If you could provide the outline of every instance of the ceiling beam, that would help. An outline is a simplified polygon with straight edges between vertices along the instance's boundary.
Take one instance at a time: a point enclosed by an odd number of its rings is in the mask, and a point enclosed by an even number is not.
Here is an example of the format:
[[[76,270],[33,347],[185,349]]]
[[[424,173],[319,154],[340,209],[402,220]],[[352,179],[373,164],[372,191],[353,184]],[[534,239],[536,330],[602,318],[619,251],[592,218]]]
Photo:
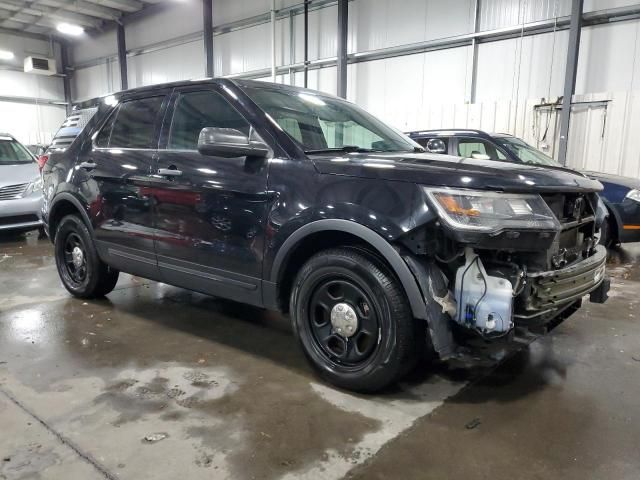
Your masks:
[[[116,20],[120,18],[122,14],[119,10],[94,4],[81,0],[76,0],[71,3],[65,0],[39,0],[39,4],[42,5],[52,7],[62,8],[67,11],[87,15],[105,20]]]
[[[145,6],[141,1],[135,0],[86,0],[90,3],[120,10],[127,12],[135,12],[141,9]]]
[[[37,17],[51,18],[74,23],[91,28],[99,28],[101,24],[100,20],[90,16],[64,11],[60,9],[43,6],[31,4],[26,4],[18,0],[0,0],[0,8],[13,11],[17,14],[25,14]]]

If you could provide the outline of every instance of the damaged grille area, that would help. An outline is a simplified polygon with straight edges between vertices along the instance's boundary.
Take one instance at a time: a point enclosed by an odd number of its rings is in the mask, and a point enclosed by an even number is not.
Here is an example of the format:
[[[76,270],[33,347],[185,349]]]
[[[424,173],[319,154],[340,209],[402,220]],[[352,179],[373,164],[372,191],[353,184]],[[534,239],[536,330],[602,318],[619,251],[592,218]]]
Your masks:
[[[594,238],[595,228],[595,216],[597,201],[597,196],[593,194],[565,193],[557,194],[543,195],[543,198],[560,223],[561,229],[552,248],[548,260],[548,268],[558,269],[562,268],[588,256],[595,246]]]

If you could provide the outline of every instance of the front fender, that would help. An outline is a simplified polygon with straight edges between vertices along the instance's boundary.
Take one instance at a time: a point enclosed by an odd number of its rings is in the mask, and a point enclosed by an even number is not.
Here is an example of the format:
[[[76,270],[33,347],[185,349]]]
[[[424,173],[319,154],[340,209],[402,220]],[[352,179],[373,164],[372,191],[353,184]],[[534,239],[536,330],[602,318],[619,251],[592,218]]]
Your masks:
[[[295,249],[307,236],[324,231],[344,232],[356,236],[375,249],[389,264],[400,281],[406,294],[415,318],[427,319],[427,315],[423,296],[416,280],[409,268],[399,253],[385,238],[368,227],[349,220],[339,219],[320,219],[306,224],[298,229],[289,236],[278,251],[274,260],[269,278],[272,285],[276,285],[280,278],[280,274],[289,256]]]

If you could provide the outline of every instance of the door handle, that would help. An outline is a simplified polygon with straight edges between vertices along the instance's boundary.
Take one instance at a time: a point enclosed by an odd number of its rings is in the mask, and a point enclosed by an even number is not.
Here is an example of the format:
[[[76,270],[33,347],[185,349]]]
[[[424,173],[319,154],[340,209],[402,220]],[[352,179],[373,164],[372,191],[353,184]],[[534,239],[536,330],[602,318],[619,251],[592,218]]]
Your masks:
[[[173,177],[180,176],[182,175],[182,171],[178,170],[174,167],[170,167],[168,168],[159,168],[157,172],[159,175],[169,177]]]
[[[93,162],[89,162],[85,161],[79,164],[79,167],[86,170],[91,170],[96,168],[97,166],[97,164]]]

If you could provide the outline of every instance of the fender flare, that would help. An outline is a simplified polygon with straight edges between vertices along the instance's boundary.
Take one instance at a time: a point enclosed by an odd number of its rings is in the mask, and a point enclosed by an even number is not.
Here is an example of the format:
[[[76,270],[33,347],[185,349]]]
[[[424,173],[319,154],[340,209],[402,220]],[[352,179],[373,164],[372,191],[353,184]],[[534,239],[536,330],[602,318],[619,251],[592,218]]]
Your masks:
[[[49,214],[47,217],[47,223],[50,224],[51,213],[55,212],[56,208],[61,202],[66,201],[70,202],[78,210],[92,237],[94,236],[93,225],[86,210],[82,205],[80,201],[72,194],[68,192],[61,192],[55,196],[49,209]],[[51,238],[55,237],[55,232],[50,232]]]
[[[615,233],[619,240],[620,235],[623,230],[623,223],[616,208],[611,203],[601,196],[601,198],[609,214],[609,217],[613,219],[616,229]]]
[[[322,219],[307,224],[293,232],[285,241],[278,251],[271,268],[270,280],[274,285],[279,282],[281,271],[286,261],[295,248],[303,239],[312,234],[324,231],[338,231],[348,233],[360,238],[377,250],[387,262],[397,276],[409,301],[413,316],[420,319],[427,319],[427,315],[424,298],[414,276],[406,263],[398,252],[382,236],[365,226],[351,221],[339,219]]]

